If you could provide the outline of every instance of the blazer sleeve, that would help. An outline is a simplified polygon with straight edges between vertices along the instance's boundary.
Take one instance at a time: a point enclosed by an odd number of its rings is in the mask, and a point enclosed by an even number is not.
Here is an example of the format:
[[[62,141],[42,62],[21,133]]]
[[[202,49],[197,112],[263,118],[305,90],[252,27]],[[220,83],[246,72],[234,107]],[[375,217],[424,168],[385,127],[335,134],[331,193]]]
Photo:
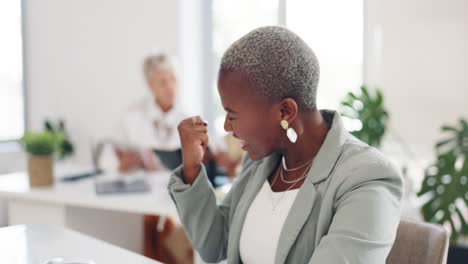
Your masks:
[[[239,187],[240,178],[236,180],[228,193],[221,203],[217,205],[215,195],[207,176],[205,167],[203,165],[200,173],[192,185],[183,183],[182,166],[176,169],[172,174],[168,186],[169,192],[176,206],[181,221],[194,248],[196,248],[203,260],[211,263],[220,261],[225,259],[227,255],[227,244],[228,238],[230,213],[233,195]],[[246,166],[246,159],[244,159],[242,172]]]
[[[357,169],[342,182],[340,189],[337,193],[334,215],[328,232],[320,241],[311,258],[309,263],[318,264],[322,263],[333,264],[347,264],[357,263],[368,264],[385,263],[396,236],[396,231],[399,224],[402,194],[402,180],[398,170],[388,164],[384,165],[377,163],[369,167]]]

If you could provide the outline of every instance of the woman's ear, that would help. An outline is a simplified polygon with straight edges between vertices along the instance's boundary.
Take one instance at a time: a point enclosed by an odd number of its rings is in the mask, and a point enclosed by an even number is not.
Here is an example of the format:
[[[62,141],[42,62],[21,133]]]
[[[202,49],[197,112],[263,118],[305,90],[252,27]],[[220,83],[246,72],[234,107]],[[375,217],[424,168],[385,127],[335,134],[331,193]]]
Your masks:
[[[280,103],[280,107],[281,115],[282,120],[286,120],[289,123],[293,122],[296,118],[298,114],[298,106],[294,99],[289,98],[285,98],[287,99],[283,99]]]

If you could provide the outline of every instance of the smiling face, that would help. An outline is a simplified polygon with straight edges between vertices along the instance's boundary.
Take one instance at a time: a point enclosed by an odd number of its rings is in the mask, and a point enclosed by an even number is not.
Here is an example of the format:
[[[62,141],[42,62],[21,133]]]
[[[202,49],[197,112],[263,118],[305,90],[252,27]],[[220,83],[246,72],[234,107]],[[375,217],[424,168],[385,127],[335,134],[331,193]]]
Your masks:
[[[232,132],[235,137],[241,139],[243,148],[252,160],[259,160],[277,151],[282,145],[282,140],[284,139],[283,132],[280,126],[281,116],[281,111],[279,103],[272,102],[256,94],[250,83],[247,75],[239,72],[220,72],[218,80],[218,89],[223,106],[227,112],[224,125],[224,129],[228,132]]]

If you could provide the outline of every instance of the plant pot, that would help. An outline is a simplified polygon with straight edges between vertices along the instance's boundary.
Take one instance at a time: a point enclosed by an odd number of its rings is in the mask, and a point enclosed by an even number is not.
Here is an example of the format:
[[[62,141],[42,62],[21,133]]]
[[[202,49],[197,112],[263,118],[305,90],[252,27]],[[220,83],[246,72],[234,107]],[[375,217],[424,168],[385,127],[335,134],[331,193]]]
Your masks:
[[[49,186],[53,184],[53,160],[52,156],[46,155],[48,156],[37,156],[31,155],[33,156],[29,156],[28,163],[28,170],[30,186]]]

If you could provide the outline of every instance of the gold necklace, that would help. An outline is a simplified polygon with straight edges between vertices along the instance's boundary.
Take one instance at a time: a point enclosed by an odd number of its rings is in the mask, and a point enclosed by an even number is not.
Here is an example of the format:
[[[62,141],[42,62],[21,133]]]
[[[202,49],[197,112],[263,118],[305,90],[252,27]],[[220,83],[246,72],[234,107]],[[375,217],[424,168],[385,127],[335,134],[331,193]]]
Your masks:
[[[280,171],[280,177],[283,182],[289,184],[296,183],[307,177],[307,173],[311,167],[312,165],[312,163],[311,162],[306,170],[306,173],[300,177],[297,178],[292,180],[286,180],[284,177],[283,170]]]
[[[314,158],[295,168],[288,169],[286,165],[285,157],[283,154],[282,159],[282,163],[283,169],[287,172],[295,171],[300,169],[310,164],[314,159]]]
[[[285,194],[293,188],[299,181],[294,182],[293,184],[284,191],[283,191],[281,196],[276,204],[274,203],[273,192],[273,187],[275,182],[278,177],[278,171],[282,168],[279,168],[275,175],[275,177],[273,180],[270,188],[272,193],[270,195],[272,202],[272,210],[275,211],[276,211],[276,209],[282,200]],[[311,166],[311,163],[309,167],[307,170],[306,170],[304,175],[308,175],[307,174]],[[302,179],[306,177],[302,176],[301,176]]]

